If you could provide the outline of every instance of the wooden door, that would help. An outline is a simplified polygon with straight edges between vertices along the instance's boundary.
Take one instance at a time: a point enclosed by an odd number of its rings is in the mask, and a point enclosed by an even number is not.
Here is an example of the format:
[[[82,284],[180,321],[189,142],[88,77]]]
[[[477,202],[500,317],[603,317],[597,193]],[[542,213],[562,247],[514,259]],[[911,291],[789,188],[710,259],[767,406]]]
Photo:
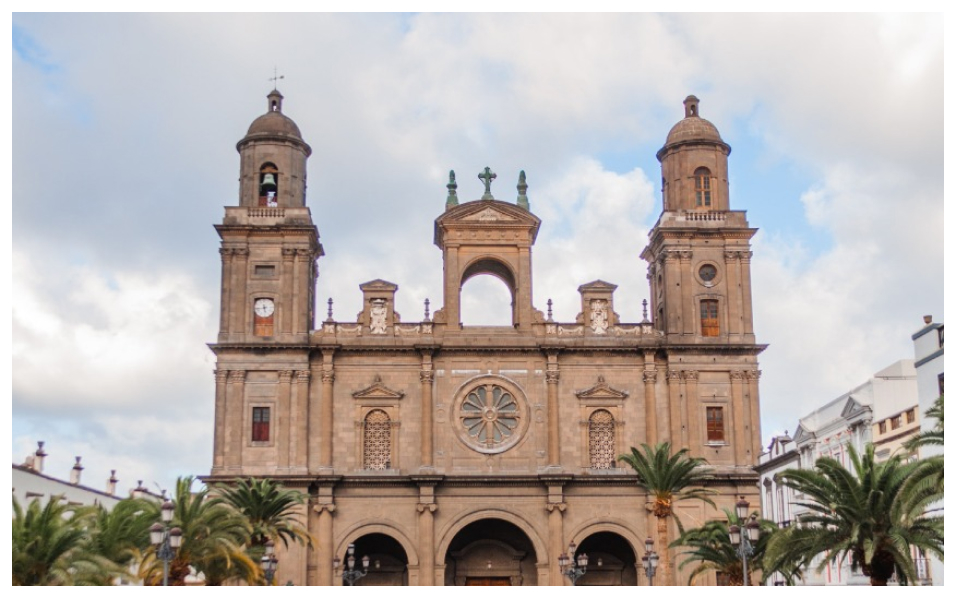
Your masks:
[[[511,586],[510,578],[506,577],[466,577],[466,586]]]

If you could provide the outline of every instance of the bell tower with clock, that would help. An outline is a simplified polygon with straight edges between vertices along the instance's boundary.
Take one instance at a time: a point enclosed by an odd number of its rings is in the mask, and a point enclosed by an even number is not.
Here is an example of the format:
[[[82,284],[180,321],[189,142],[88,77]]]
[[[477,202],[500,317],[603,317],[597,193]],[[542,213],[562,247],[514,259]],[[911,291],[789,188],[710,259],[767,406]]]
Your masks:
[[[253,121],[246,135],[237,145],[240,158],[239,206],[227,207],[223,222],[215,227],[221,237],[222,285],[219,343],[306,343],[314,322],[314,292],[317,270],[314,261],[324,253],[306,201],[306,163],[312,149],[303,139],[297,125],[281,111],[283,96],[274,89],[268,96],[267,112]]]

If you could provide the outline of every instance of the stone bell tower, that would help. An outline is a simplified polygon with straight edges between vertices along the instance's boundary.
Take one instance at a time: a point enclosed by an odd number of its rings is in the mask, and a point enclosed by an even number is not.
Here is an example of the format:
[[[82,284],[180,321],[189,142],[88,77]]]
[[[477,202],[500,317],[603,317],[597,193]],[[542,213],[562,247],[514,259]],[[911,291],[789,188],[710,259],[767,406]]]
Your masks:
[[[309,208],[305,206],[306,183],[306,161],[311,152],[310,146],[303,140],[298,126],[282,112],[282,95],[274,89],[268,96],[267,112],[253,121],[246,135],[236,146],[240,156],[239,206],[227,208],[222,224],[215,226],[222,240],[222,287],[219,342],[306,343],[314,321],[314,292],[317,270],[314,261],[324,253]]]
[[[749,227],[744,211],[730,210],[728,177],[728,159],[731,149],[722,139],[716,127],[699,115],[699,99],[690,95],[684,100],[685,116],[671,130],[663,147],[657,154],[662,170],[663,212],[650,234],[650,240],[641,257],[648,262],[653,320],[671,342],[707,344],[722,343],[754,343],[750,269],[751,255],[750,240],[757,230]]]

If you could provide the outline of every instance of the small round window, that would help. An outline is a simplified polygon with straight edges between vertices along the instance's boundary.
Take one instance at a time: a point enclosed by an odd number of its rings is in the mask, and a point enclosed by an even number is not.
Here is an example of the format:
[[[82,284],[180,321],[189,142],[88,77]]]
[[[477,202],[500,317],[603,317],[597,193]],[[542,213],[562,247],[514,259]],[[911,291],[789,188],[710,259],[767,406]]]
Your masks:
[[[706,264],[701,266],[698,273],[701,280],[706,283],[713,282],[717,275],[717,270],[715,266],[710,264]]]

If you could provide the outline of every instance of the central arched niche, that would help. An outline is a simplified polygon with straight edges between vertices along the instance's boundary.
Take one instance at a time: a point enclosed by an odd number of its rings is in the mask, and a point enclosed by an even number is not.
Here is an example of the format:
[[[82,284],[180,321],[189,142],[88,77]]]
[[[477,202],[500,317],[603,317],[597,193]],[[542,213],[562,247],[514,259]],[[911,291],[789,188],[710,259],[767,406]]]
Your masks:
[[[509,522],[498,519],[483,519],[471,523],[460,530],[451,541],[445,556],[445,585],[537,585],[536,555],[532,542],[520,528]]]
[[[517,314],[515,309],[516,283],[515,277],[509,266],[498,260],[491,258],[483,258],[475,261],[468,265],[462,274],[459,292],[459,301],[461,312],[460,318],[462,326],[515,326],[517,322]],[[491,308],[491,317],[483,317],[474,312],[482,307]],[[507,293],[502,293],[494,278],[504,284]],[[479,299],[476,294],[486,295],[486,300]],[[507,309],[507,316],[499,312],[501,308]]]
[[[581,542],[577,550],[577,554],[586,553],[588,557],[588,564],[586,573],[575,584],[579,586],[637,586],[637,560],[633,548],[625,538],[613,532],[601,531],[590,535]]]
[[[355,547],[356,567],[361,568],[361,558],[367,554],[370,563],[367,575],[356,582],[355,586],[408,586],[408,557],[402,545],[392,537],[381,533],[371,533],[360,537],[354,541]]]

